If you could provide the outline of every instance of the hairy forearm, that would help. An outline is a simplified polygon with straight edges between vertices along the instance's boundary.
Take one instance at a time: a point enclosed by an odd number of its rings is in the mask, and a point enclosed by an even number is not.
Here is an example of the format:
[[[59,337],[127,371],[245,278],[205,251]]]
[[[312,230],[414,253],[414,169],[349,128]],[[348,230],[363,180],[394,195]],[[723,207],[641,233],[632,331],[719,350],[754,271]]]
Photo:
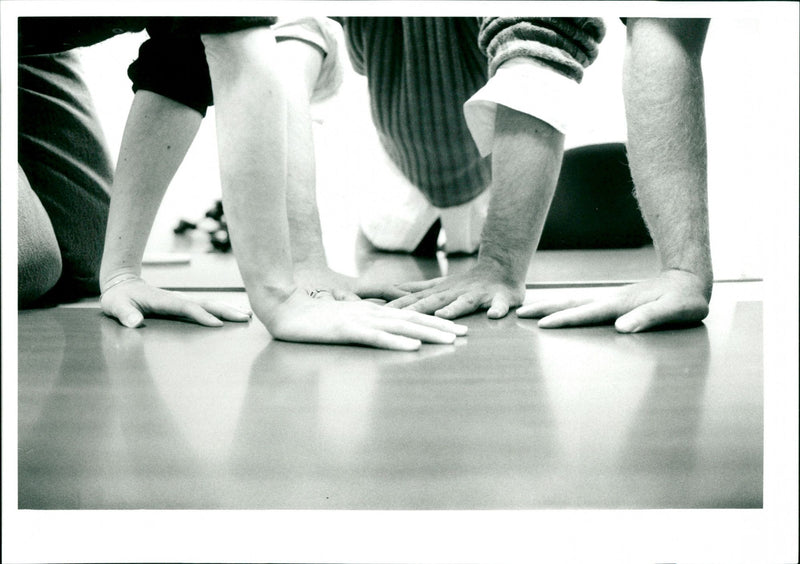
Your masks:
[[[523,280],[533,253],[538,243],[555,189],[563,155],[563,134],[535,117],[498,105],[495,129],[496,133],[492,155],[492,171],[493,183],[488,215],[482,236],[478,262],[490,262],[501,268],[509,283],[516,284]]]
[[[165,192],[193,140],[203,118],[196,111],[162,96],[148,91],[139,91],[135,96],[124,131],[114,180],[100,278],[102,287],[122,275],[140,275],[143,253],[159,206]]]
[[[275,58],[275,45],[271,35],[262,29],[223,35],[203,35],[206,49],[215,101],[218,144],[223,199],[232,243],[240,271],[255,311],[264,321],[274,305],[286,299],[293,288],[292,266],[286,203],[287,149],[286,128],[286,97],[273,65]]]
[[[713,276],[710,257],[707,202],[707,157],[703,81],[700,59],[708,20],[633,19],[629,21],[623,85],[628,127],[628,145],[629,161],[639,203],[664,269],[675,269],[694,273],[705,284],[709,295]]]

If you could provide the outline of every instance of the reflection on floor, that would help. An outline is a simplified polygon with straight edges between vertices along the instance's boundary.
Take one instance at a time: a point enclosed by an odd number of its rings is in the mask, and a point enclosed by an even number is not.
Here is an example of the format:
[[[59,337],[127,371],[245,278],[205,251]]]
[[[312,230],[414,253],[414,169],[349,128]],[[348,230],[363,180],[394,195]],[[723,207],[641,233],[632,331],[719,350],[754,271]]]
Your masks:
[[[386,352],[362,348],[294,344],[272,341],[261,323],[233,324],[215,330],[166,320],[148,320],[145,328],[130,331],[102,315],[96,305],[23,312],[19,316],[19,508],[501,509],[506,508],[741,508],[762,506],[763,399],[761,284],[717,284],[711,315],[702,325],[690,329],[623,336],[606,326],[563,330],[539,330],[534,321],[510,317],[492,322],[480,313],[465,319],[471,334],[450,346],[425,346],[417,353]],[[211,293],[220,299],[245,304],[243,292]],[[563,288],[529,290],[541,294],[574,291]]]
[[[527,286],[596,285],[627,282],[648,277],[658,272],[658,263],[652,246],[637,249],[584,251],[580,250],[537,251],[526,276]],[[440,251],[435,258],[423,258],[402,254],[384,253],[363,249],[358,253],[330,257],[331,267],[342,273],[367,279],[403,282],[434,278],[448,274],[466,271],[475,263],[476,257],[447,257]],[[221,289],[242,288],[243,284],[233,256],[229,254],[195,252],[190,254],[190,262],[182,264],[145,264],[142,276],[151,283],[162,287],[186,289]]]

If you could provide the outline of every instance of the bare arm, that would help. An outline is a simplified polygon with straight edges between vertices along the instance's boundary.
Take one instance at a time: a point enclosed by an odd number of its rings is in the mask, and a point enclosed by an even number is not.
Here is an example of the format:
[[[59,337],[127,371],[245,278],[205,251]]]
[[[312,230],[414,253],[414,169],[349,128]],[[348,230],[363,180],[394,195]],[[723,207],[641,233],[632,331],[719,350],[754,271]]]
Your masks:
[[[628,148],[630,165],[639,203],[663,267],[659,277],[626,287],[606,298],[585,302],[539,302],[520,308],[519,315],[529,317],[545,317],[539,322],[541,327],[558,327],[614,321],[619,332],[635,332],[667,324],[699,322],[707,315],[713,280],[708,231],[706,137],[702,70],[700,61],[709,21],[701,19],[629,19],[623,83],[628,129]]]
[[[203,35],[215,98],[220,165],[224,202],[233,246],[252,308],[274,338],[292,341],[361,344],[384,348],[411,350],[419,348],[421,342],[452,343],[457,335],[466,333],[466,329],[446,321],[412,312],[401,312],[366,302],[336,302],[327,294],[313,296],[294,285],[287,198],[289,167],[288,143],[290,139],[290,104],[276,68],[276,45],[268,30],[258,28],[229,34]]]
[[[100,276],[101,292],[101,306],[106,314],[116,318],[126,326],[133,327],[140,325],[145,314],[173,315],[186,318],[205,325],[221,325],[220,318],[238,321],[249,319],[248,314],[222,304],[193,302],[173,293],[153,288],[140,279],[142,258],[153,222],[165,192],[194,138],[202,119],[199,113],[170,99],[148,91],[141,90],[135,95],[123,135],[113,187]]]
[[[266,29],[256,29],[226,34],[202,35],[213,87],[223,201],[237,262],[255,312],[263,320],[268,319],[276,306],[286,300],[294,288],[286,198],[287,168],[287,109],[286,94],[274,68],[276,49],[273,37]]]
[[[401,287],[418,293],[396,300],[392,304],[397,307],[407,307],[424,312],[435,311],[436,315],[452,319],[472,312],[479,308],[488,308],[489,317],[498,318],[506,315],[510,307],[521,305],[525,292],[525,278],[532,255],[538,243],[555,189],[561,164],[564,136],[549,125],[535,117],[498,105],[492,163],[493,184],[488,214],[481,238],[481,245],[477,262],[467,273],[417,284],[408,284]]]
[[[172,100],[149,91],[139,90],[135,96],[128,116],[120,148],[112,193],[101,272],[101,289],[120,275],[131,274],[140,275],[143,253],[157,212],[165,192],[194,138],[203,118],[197,112]]]
[[[708,300],[711,294],[712,272],[709,247],[707,200],[707,160],[703,81],[701,57],[709,20],[634,19],[629,21],[623,88],[626,104],[629,160],[638,200],[664,269],[685,271],[697,277]]]
[[[489,211],[482,235],[482,243],[478,258],[478,264],[495,265],[503,273],[509,286],[524,288],[525,277],[533,253],[537,246],[554,193],[560,169],[563,152],[564,136],[548,124],[530,115],[501,106],[497,109],[496,136],[492,159],[493,183]]]
[[[569,102],[586,69],[594,60],[606,28],[599,18],[483,17],[478,38],[479,47],[487,55],[490,79],[486,87],[475,94],[464,106],[465,118],[481,155],[492,154],[492,189],[489,212],[483,232],[478,262],[467,274],[399,286],[415,293],[397,300],[391,304],[454,318],[487,307],[489,317],[498,318],[506,315],[510,307],[519,305],[524,297],[524,279],[531,256],[537,246],[557,181],[563,150],[563,134]]]
[[[367,285],[354,278],[335,272],[328,267],[324,246],[316,195],[316,166],[310,101],[320,74],[323,58],[321,50],[303,41],[287,39],[277,43],[278,71],[287,95],[287,204],[292,253],[296,282],[305,288],[329,290],[336,299],[355,300],[359,297],[391,299],[405,294],[392,285],[377,283]]]
[[[310,101],[321,67],[323,54],[320,50],[305,42],[293,40],[283,40],[276,45],[280,64],[279,73],[287,96],[287,139],[289,150],[287,154],[287,203],[293,258],[296,265],[319,267],[327,267],[323,243],[316,194],[316,167],[310,108]]]

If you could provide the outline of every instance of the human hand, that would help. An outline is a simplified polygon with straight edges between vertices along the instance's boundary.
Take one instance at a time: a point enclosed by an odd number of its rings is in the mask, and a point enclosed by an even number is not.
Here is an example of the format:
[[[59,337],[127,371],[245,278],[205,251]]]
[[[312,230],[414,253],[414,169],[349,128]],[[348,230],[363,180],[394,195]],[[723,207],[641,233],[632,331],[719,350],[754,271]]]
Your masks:
[[[358,278],[347,276],[332,270],[326,266],[320,266],[312,267],[300,265],[295,265],[295,279],[299,286],[309,291],[314,290],[318,291],[323,290],[329,292],[335,300],[346,301],[355,301],[361,298],[365,299],[374,298],[389,301],[407,295],[407,291],[402,290],[395,284],[377,281],[367,281]]]
[[[479,261],[467,272],[425,281],[400,284],[399,288],[413,293],[388,303],[392,307],[434,314],[445,319],[453,319],[470,314],[479,309],[488,308],[487,316],[494,319],[505,317],[510,307],[520,305],[524,299],[525,291],[524,283],[510,282],[501,267],[483,264]]]
[[[467,328],[450,321],[411,311],[403,311],[365,301],[336,301],[328,291],[315,292],[313,296],[301,289],[295,289],[285,300],[273,306],[267,311],[262,311],[262,304],[254,303],[254,309],[273,337],[278,340],[314,343],[362,345],[379,348],[406,351],[419,349],[422,342],[438,344],[452,344],[456,337],[467,334]]]
[[[115,318],[126,327],[135,328],[141,325],[146,315],[166,316],[179,318],[207,326],[214,327],[223,325],[223,320],[241,322],[250,321],[251,314],[228,305],[212,301],[194,301],[179,293],[153,287],[137,276],[123,279],[119,282],[110,284],[102,295],[100,301],[101,307],[105,315]]]
[[[632,333],[672,324],[686,325],[701,321],[708,315],[711,287],[694,274],[678,270],[668,270],[661,273],[658,277],[623,287],[607,296],[595,299],[577,299],[541,300],[521,307],[517,311],[517,316],[525,318],[541,318],[538,325],[543,328],[558,328],[598,324],[614,322],[616,330],[622,333]]]

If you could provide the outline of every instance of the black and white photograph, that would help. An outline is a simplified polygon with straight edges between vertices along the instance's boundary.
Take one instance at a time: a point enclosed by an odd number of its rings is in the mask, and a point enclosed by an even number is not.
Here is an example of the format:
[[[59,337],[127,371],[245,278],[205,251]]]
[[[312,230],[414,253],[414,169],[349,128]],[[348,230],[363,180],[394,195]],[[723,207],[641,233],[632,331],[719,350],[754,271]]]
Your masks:
[[[1,0],[0,7],[2,206],[2,562],[347,562],[358,563],[663,562],[792,563],[798,554],[798,294],[800,4],[793,2],[667,2],[143,1]]]

